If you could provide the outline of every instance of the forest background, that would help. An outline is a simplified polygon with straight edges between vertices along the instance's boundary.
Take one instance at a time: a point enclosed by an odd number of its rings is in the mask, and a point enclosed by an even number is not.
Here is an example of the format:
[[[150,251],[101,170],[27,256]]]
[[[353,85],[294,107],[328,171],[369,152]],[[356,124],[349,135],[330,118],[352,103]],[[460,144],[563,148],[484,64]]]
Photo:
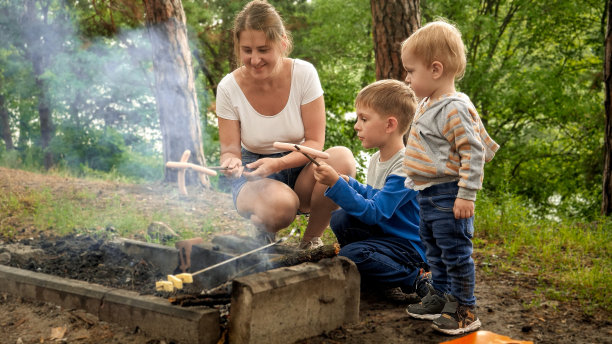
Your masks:
[[[459,26],[467,48],[467,71],[457,88],[471,97],[490,135],[502,146],[494,159],[486,165],[484,185],[477,202],[478,225],[488,231],[486,240],[505,242],[506,254],[516,255],[527,246],[536,246],[539,251],[550,250],[549,261],[566,264],[558,268],[578,270],[567,281],[570,295],[586,284],[598,290],[597,304],[611,308],[611,218],[601,215],[605,150],[604,63],[607,22],[607,1],[532,0],[421,0],[419,5],[422,25],[441,16]],[[0,0],[0,147],[0,166],[37,171],[63,171],[78,176],[96,176],[134,182],[158,181],[164,178],[162,135],[156,100],[152,42],[145,26],[144,2],[125,0]],[[369,152],[364,152],[354,133],[354,97],[361,88],[376,79],[371,3],[364,0],[270,0],[282,15],[296,45],[292,55],[315,64],[324,89],[327,114],[326,146],[343,145],[351,148],[364,166]],[[218,165],[219,148],[214,105],[216,85],[233,67],[231,26],[233,18],[246,1],[226,0],[183,0],[206,164]],[[569,263],[556,254],[571,251],[588,258]],[[211,187],[224,190],[224,181],[214,178]]]

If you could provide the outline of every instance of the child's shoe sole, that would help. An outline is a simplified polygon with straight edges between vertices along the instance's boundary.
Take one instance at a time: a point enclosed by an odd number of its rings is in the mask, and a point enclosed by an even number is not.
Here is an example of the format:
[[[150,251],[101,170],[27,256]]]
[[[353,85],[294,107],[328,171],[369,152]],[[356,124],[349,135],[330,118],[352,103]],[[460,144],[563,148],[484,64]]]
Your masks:
[[[417,319],[426,320],[434,320],[440,317],[442,315],[440,314],[426,314],[412,313],[407,309],[406,308],[406,313],[410,316]]]
[[[461,328],[453,329],[446,329],[438,327],[435,322],[432,324],[432,328],[436,330],[445,334],[452,335],[457,335],[466,333],[474,331],[480,328],[481,327],[481,323],[479,319],[477,319],[465,327]]]

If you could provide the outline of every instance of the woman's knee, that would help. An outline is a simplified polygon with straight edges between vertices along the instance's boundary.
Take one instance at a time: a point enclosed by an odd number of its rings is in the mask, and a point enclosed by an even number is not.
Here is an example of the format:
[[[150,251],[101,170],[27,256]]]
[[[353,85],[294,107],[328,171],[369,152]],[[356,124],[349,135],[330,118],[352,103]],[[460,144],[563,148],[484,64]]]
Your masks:
[[[356,161],[351,150],[346,147],[342,146],[333,146],[325,151],[331,156],[326,162],[334,168],[334,169],[340,173],[352,176],[355,176],[356,172]]]
[[[257,226],[262,227],[268,231],[277,231],[290,225],[295,218],[299,204],[299,200],[295,192],[284,184],[276,185],[279,182],[275,182],[268,185],[264,185],[257,188],[250,187],[244,190],[239,194],[238,205],[238,210],[243,216],[257,219]]]

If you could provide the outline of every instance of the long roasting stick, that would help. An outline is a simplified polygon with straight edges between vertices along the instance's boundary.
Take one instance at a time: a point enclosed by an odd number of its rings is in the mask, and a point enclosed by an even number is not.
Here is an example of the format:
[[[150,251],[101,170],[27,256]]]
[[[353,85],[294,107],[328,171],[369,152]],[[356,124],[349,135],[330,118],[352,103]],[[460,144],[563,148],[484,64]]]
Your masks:
[[[298,145],[294,145],[295,148],[306,157],[313,163],[317,166],[320,166],[320,164],[309,155],[302,151]]]
[[[287,236],[283,237],[276,241],[271,243],[252,250],[232,258],[213,265],[203,269],[195,272],[191,274],[193,276],[213,269],[217,267],[236,260],[243,257],[264,249],[282,242],[286,240],[292,236],[296,230],[294,227],[291,232]]]

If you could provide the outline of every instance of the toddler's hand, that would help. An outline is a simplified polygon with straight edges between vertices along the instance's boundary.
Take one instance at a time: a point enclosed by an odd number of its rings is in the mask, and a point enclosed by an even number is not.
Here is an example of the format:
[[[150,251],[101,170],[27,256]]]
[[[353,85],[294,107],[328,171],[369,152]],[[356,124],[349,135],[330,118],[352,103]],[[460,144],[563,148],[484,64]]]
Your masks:
[[[314,171],[314,176],[317,181],[322,184],[326,185],[330,187],[334,185],[340,177],[340,176],[331,166],[321,162],[320,166],[315,166]]]
[[[453,209],[453,212],[456,219],[460,219],[472,217],[474,214],[474,201],[462,199],[460,198],[456,198]]]

